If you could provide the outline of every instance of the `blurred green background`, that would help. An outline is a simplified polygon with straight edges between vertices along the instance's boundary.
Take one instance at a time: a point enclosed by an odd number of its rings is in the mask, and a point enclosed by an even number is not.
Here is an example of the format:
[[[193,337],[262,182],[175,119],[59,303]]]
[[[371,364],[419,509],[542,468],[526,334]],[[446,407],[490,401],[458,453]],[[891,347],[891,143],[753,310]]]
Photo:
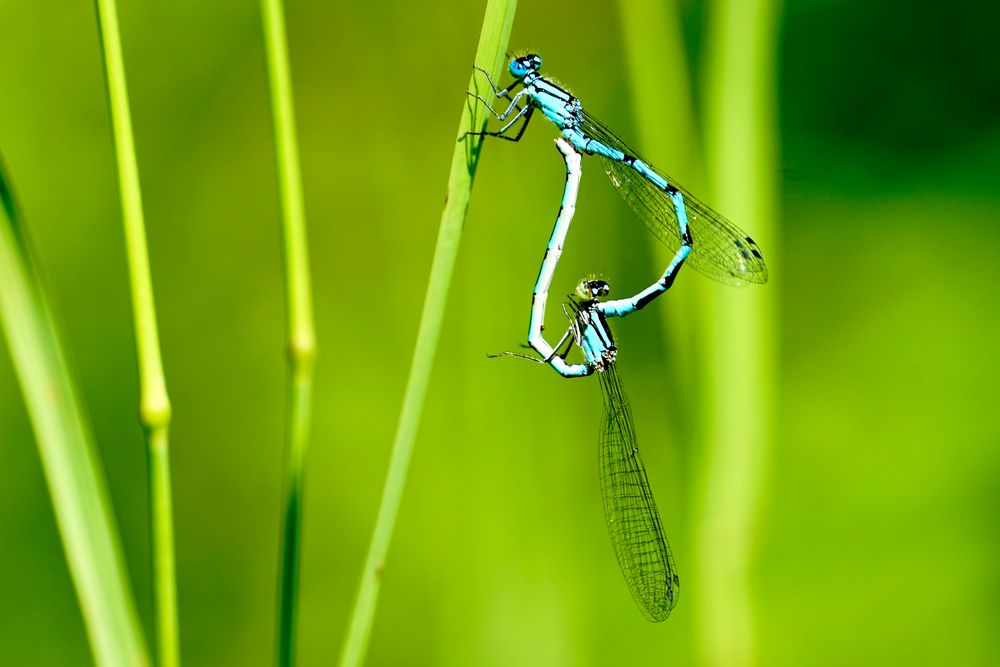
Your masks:
[[[778,61],[781,209],[779,238],[762,239],[779,305],[780,393],[752,586],[758,660],[761,665],[990,664],[1000,651],[999,417],[996,410],[1000,313],[989,291],[998,284],[1000,125],[999,6],[974,2],[948,11],[937,3],[786,0],[782,12]],[[691,597],[662,625],[647,624],[634,607],[608,546],[597,485],[595,451],[600,399],[596,382],[567,382],[534,364],[487,360],[484,354],[517,347],[526,332],[531,289],[562,185],[549,126],[537,120],[520,145],[489,144],[483,154],[424,418],[389,560],[369,655],[370,665],[543,665],[694,664]],[[175,414],[172,430],[182,647],[188,666],[272,664],[285,387],[277,196],[258,6],[255,2],[181,0],[172,4],[121,2],[120,11],[166,371]],[[335,661],[376,510],[420,312],[455,133],[485,3],[334,3],[291,0],[287,12],[313,261],[320,351],[315,422],[307,483],[300,639],[302,665]],[[55,297],[94,426],[147,636],[151,615],[144,463],[124,254],[96,27],[92,3],[0,0],[0,146]],[[0,359],[0,663],[16,665],[86,665],[90,654],[18,385],[5,351]],[[616,330],[645,458],[683,580],[690,581],[695,443],[680,441],[671,422],[671,363],[660,316],[623,321]],[[628,138],[636,101],[627,84],[617,3],[575,2],[589,29],[559,4],[521,1],[510,45],[541,52],[547,67]],[[661,273],[647,237],[589,161],[576,222],[552,294],[567,290],[586,272],[600,270],[623,295]],[[707,5],[681,2],[694,85],[699,88]],[[689,271],[674,289],[723,290]]]

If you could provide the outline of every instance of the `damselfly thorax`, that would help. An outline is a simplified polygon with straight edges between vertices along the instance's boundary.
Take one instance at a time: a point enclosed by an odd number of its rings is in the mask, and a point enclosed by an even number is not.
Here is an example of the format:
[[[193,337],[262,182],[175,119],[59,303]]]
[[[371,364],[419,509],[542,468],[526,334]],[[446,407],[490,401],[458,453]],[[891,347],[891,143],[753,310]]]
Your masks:
[[[614,363],[617,356],[617,348],[605,315],[598,308],[598,303],[597,299],[579,304],[571,302],[571,307],[576,308],[576,314],[571,328],[574,340],[583,353],[587,364],[599,371],[603,370],[608,363]]]

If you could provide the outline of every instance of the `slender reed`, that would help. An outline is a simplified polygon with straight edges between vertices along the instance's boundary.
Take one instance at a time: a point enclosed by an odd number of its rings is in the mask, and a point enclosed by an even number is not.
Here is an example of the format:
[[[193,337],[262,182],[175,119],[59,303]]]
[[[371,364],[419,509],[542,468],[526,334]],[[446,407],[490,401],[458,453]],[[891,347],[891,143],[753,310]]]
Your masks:
[[[633,113],[644,151],[666,167],[671,175],[691,189],[698,190],[702,179],[691,85],[679,18],[678,0],[618,0],[622,19],[623,45],[630,85],[634,95]]]
[[[675,178],[696,193],[702,191],[703,177],[688,64],[683,44],[677,0],[619,0],[626,68],[634,102],[632,106],[639,143],[644,153],[666,169]],[[676,441],[692,442],[694,404],[696,399],[698,307],[697,288],[702,281],[687,280],[684,288],[670,295],[670,307],[657,309],[663,320],[669,348],[674,351],[668,376],[674,385],[671,400]],[[670,262],[673,252],[652,241],[656,270]]]
[[[134,145],[121,44],[115,0],[95,0],[112,124],[128,262],[140,385],[139,416],[146,436],[150,501],[151,545],[156,636],[156,658],[158,667],[176,667],[179,663],[179,649],[175,562],[168,434],[171,412],[161,359],[150,272],[138,170]]]
[[[770,285],[749,290],[717,290],[711,295],[706,396],[706,447],[702,473],[703,495],[697,548],[700,574],[697,584],[700,663],[730,667],[756,664],[750,573],[770,445],[773,438],[777,374],[776,365],[775,284]],[[772,278],[781,279],[776,250],[776,184],[775,77],[777,3],[773,0],[719,0],[715,5],[709,33],[706,117],[705,125],[714,202],[758,239],[768,258]]]
[[[95,663],[103,667],[124,665],[139,667],[150,664],[100,463],[94,448],[92,432],[86,416],[31,246],[13,199],[12,192],[0,162],[0,326],[5,334],[34,431],[56,518],[72,579],[76,590]]]
[[[467,99],[464,103],[449,176],[447,196],[437,240],[415,348],[389,464],[388,472],[372,538],[363,568],[340,659],[340,667],[353,667],[363,662],[373,622],[384,563],[399,506],[437,347],[449,289],[482,144],[480,137],[462,137],[468,131],[486,128],[487,116]],[[488,0],[476,55],[476,64],[488,69],[495,81],[502,65],[516,9],[517,0]],[[469,90],[477,90],[477,79],[473,74]]]
[[[277,661],[281,667],[291,667],[294,663],[302,521],[304,466],[308,443],[311,416],[313,377],[316,349],[306,226],[284,13],[281,0],[261,0],[261,9],[271,100],[273,128],[281,207],[286,299],[286,318],[289,372],[287,433],[288,457],[286,467],[284,515],[278,594]]]

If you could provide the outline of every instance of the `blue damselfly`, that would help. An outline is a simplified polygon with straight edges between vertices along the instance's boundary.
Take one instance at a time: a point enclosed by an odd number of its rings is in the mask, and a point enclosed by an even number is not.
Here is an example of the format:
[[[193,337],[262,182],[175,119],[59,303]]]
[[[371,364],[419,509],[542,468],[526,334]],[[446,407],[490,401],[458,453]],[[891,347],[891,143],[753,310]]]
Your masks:
[[[583,377],[598,373],[604,397],[604,411],[599,440],[600,477],[606,522],[618,562],[633,596],[645,616],[652,621],[663,621],[677,602],[679,580],[636,442],[636,435],[630,407],[616,368],[617,349],[607,321],[607,317],[622,317],[639,310],[669,289],[692,248],[683,244],[666,270],[657,282],[630,298],[602,301],[610,292],[609,283],[598,279],[584,279],[564,309],[570,320],[567,330],[555,346],[548,343],[542,333],[548,292],[574,214],[581,173],[581,156],[565,138],[558,138],[556,144],[565,159],[567,175],[560,210],[546,250],[533,293],[528,342],[541,358],[511,353],[507,354],[549,364],[564,377]],[[582,351],[584,360],[580,363],[567,363],[567,357],[574,346]]]
[[[498,120],[507,122],[497,131],[472,132],[468,134],[497,137],[516,142],[520,140],[536,108],[557,126],[563,135],[578,151],[602,157],[607,176],[631,209],[660,241],[672,247],[678,244],[693,248],[689,262],[693,268],[713,279],[735,286],[767,282],[767,271],[761,251],[752,238],[642,158],[612,131],[586,111],[580,101],[557,83],[539,73],[543,61],[536,53],[512,57],[508,68],[515,81],[503,89],[498,89],[488,72],[479,67],[474,68],[484,73],[495,96],[510,102],[503,112],[496,111],[484,97],[472,92],[467,93],[483,103]],[[519,119],[523,121],[516,133],[509,133]]]

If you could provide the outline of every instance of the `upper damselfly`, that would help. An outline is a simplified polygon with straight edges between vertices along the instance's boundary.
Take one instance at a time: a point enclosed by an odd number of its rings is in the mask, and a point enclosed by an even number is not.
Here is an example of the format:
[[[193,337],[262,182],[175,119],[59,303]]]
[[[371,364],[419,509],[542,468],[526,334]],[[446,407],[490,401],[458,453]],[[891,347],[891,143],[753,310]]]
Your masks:
[[[542,59],[534,53],[511,58],[508,69],[515,81],[503,89],[498,89],[487,71],[479,67],[474,68],[484,73],[495,96],[510,102],[503,112],[496,111],[485,98],[473,92],[468,94],[483,103],[498,120],[507,122],[497,131],[469,132],[473,135],[490,136],[516,141],[520,139],[536,109],[557,126],[563,135],[578,151],[602,157],[607,176],[631,209],[660,241],[672,248],[678,244],[693,248],[689,262],[692,267],[711,278],[730,285],[764,284],[767,279],[767,271],[761,251],[753,239],[715,211],[700,201],[663,172],[643,159],[612,131],[584,110],[581,101],[552,80],[540,74]],[[510,132],[519,119],[523,121],[516,133]]]

